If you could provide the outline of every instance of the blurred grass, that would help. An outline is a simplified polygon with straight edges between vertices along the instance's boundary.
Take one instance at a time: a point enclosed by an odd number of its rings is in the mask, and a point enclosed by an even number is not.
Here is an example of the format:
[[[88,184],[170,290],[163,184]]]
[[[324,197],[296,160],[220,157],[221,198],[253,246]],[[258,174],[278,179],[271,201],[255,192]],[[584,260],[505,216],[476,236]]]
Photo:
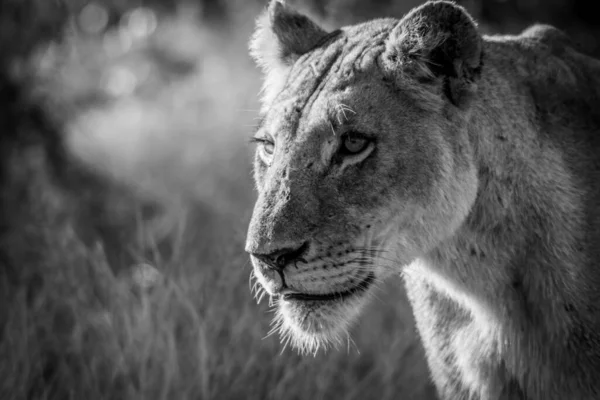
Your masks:
[[[242,246],[254,199],[247,140],[253,129],[261,78],[247,56],[246,44],[259,8],[252,3],[229,2],[229,24],[208,24],[202,11],[186,3],[105,1],[84,7],[85,1],[63,2],[0,0],[3,8],[0,46],[6,56],[0,65],[0,94],[7,107],[0,114],[9,132],[2,133],[0,251],[0,399],[432,399],[425,362],[400,281],[384,286],[351,334],[356,345],[308,358],[283,349],[276,337],[265,338],[271,318],[267,302],[256,305],[247,284],[251,268]],[[163,274],[151,290],[135,290],[132,273],[140,262],[151,265]],[[19,19],[8,18],[7,10],[18,10]]]

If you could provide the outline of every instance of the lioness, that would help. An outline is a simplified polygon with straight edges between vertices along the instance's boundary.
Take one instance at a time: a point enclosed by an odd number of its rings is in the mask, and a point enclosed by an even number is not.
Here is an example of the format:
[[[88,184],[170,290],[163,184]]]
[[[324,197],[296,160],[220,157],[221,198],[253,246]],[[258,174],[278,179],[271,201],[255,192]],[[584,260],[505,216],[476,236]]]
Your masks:
[[[473,20],[463,8],[446,1],[429,2],[411,11],[402,20],[380,19],[327,33],[311,20],[275,0],[260,19],[251,44],[251,54],[266,71],[262,121],[256,135],[255,177],[258,195],[245,247],[250,252],[256,278],[267,293],[277,299],[279,329],[285,340],[302,351],[312,351],[344,338],[349,325],[358,315],[375,284],[396,273],[403,276],[436,387],[442,399],[600,399],[600,62],[578,52],[563,33],[549,26],[534,26],[518,36],[481,37]]]

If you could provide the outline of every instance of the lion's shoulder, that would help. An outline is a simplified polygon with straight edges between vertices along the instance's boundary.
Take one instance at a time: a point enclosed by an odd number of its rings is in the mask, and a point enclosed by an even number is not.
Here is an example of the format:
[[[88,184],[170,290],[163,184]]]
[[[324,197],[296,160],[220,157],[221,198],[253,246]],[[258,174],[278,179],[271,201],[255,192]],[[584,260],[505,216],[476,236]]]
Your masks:
[[[528,28],[518,35],[494,36],[484,36],[485,65],[483,75],[486,82],[486,95],[491,95],[496,101],[507,102],[507,97],[498,95],[508,83],[513,103],[519,103],[521,98],[529,98],[528,106],[522,112],[524,103],[512,108],[513,117],[530,118],[527,108],[534,107],[535,117],[534,123],[551,125],[568,129],[571,124],[563,119],[558,123],[557,118],[564,117],[569,113],[572,121],[580,121],[588,119],[592,115],[600,116],[600,61],[587,55],[566,33],[552,26],[537,24]],[[571,126],[572,130],[577,130],[577,126]]]
[[[537,77],[554,77],[550,84],[566,84],[578,86],[586,86],[589,77],[600,81],[600,77],[594,78],[600,70],[600,62],[596,59],[587,55],[584,49],[565,32],[551,25],[535,24],[516,35],[502,35],[484,36],[485,50],[488,61],[493,63],[502,72],[509,72],[504,76],[512,80],[522,81]],[[562,70],[563,74],[557,74],[557,69]],[[517,67],[517,71],[509,71],[515,66]]]

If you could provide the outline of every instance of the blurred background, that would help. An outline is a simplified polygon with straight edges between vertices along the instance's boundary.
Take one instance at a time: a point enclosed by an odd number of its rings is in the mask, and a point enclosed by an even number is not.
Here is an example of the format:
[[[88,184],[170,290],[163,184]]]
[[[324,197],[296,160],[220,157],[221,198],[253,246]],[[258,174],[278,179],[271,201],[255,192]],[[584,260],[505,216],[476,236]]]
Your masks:
[[[249,140],[256,123],[261,76],[247,55],[247,44],[256,17],[267,1],[255,0],[0,0],[0,399],[434,399],[423,354],[399,280],[383,287],[354,330],[348,347],[305,358],[283,348],[276,337],[265,338],[271,318],[267,301],[257,305],[249,288],[250,263],[242,248],[254,199]],[[575,0],[468,0],[460,2],[477,18],[484,33],[514,33],[534,22],[548,22],[565,30],[590,54],[600,54],[599,30],[591,2]],[[401,17],[420,0],[289,0],[328,29],[383,16]]]

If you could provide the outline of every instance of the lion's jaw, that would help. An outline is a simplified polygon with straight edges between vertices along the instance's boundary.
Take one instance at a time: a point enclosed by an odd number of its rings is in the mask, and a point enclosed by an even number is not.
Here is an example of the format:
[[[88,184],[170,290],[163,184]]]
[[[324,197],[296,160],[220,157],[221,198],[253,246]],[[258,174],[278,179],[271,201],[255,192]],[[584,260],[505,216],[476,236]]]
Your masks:
[[[285,345],[289,345],[303,353],[314,353],[320,349],[325,349],[332,345],[337,347],[349,339],[348,329],[360,314],[363,307],[371,296],[375,286],[394,273],[396,265],[387,261],[393,258],[390,242],[385,241],[379,242],[362,240],[363,245],[350,246],[346,242],[336,241],[331,242],[323,236],[318,236],[310,242],[309,249],[302,258],[280,272],[266,266],[259,258],[251,256],[256,280],[255,295],[259,301],[264,295],[268,295],[275,310],[272,333],[278,333]],[[324,244],[320,239],[328,240]]]

